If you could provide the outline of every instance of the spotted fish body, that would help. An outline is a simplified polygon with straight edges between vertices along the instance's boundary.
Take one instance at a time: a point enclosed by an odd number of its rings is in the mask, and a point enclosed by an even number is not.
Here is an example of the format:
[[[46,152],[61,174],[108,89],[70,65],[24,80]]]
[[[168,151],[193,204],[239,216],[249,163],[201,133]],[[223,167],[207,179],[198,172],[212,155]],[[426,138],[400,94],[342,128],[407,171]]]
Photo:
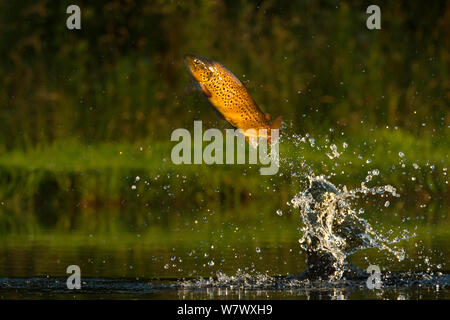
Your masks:
[[[185,63],[187,68],[201,92],[218,112],[233,126],[243,130],[254,129],[257,135],[270,139],[270,129],[279,129],[281,126],[281,116],[271,124],[269,114],[264,114],[251,97],[242,83],[234,74],[221,64],[210,59],[194,55],[185,55]],[[267,136],[263,136],[263,132],[259,131],[266,128]]]

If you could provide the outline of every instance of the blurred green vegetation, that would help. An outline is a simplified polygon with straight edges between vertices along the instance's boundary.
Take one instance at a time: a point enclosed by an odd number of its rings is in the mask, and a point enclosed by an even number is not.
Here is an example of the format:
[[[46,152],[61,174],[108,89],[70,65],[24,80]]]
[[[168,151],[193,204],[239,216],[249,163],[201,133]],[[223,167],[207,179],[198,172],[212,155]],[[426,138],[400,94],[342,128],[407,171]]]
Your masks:
[[[447,171],[449,143],[447,139],[417,139],[399,130],[375,130],[370,137],[363,135],[350,137],[329,135],[316,139],[314,147],[308,142],[298,144],[298,140],[287,138],[280,143],[280,169],[276,175],[262,176],[258,171],[260,165],[174,165],[170,159],[173,143],[167,142],[116,143],[85,145],[73,140],[64,141],[26,151],[12,151],[0,156],[0,207],[9,208],[10,212],[0,216],[0,229],[13,233],[20,232],[34,232],[42,227],[68,231],[78,229],[85,216],[93,227],[107,227],[116,220],[127,226],[162,224],[167,226],[168,220],[180,221],[180,216],[174,213],[183,211],[191,216],[200,211],[211,210],[245,212],[246,215],[257,216],[261,210],[249,207],[256,203],[267,212],[274,212],[278,209],[289,209],[287,203],[296,193],[307,188],[308,180],[300,175],[307,172],[305,165],[309,167],[317,174],[324,174],[339,187],[358,188],[371,170],[377,169],[381,172],[367,186],[392,184],[401,195],[400,199],[388,199],[406,214],[412,209],[431,205],[448,206],[449,192]],[[325,155],[331,151],[324,140],[330,140],[338,146],[338,151],[342,153],[339,159],[331,159]],[[371,204],[379,207],[386,201],[376,197],[377,204]],[[429,210],[427,218],[433,220],[434,215]],[[158,219],[153,212],[164,213]],[[101,207],[103,214],[95,214]],[[368,195],[363,206],[371,199]],[[104,214],[108,210],[117,214]],[[347,148],[342,147],[345,141]]]
[[[435,200],[445,202],[449,194],[447,174],[449,142],[450,54],[450,5],[449,1],[417,2],[381,1],[382,29],[373,31],[366,29],[367,1],[207,1],[80,1],[82,30],[70,31],[66,28],[66,8],[72,1],[34,1],[0,1],[0,154],[0,203],[9,213],[0,214],[0,229],[13,232],[31,230],[37,225],[70,229],[77,225],[78,213],[85,208],[112,207],[163,208],[168,212],[175,208],[198,209],[244,205],[255,199],[263,200],[274,208],[282,206],[305,185],[291,174],[302,171],[282,163],[279,176],[261,177],[256,167],[238,166],[174,166],[170,160],[170,133],[177,127],[192,128],[193,120],[203,120],[206,126],[217,127],[217,116],[198,95],[185,96],[184,89],[189,80],[183,64],[184,53],[198,54],[220,61],[245,82],[251,95],[264,111],[283,116],[286,126],[285,135],[309,133],[319,141],[327,139],[339,145],[347,141],[353,150],[343,154],[338,164],[324,156],[324,151],[297,147],[287,138],[281,150],[283,156],[297,167],[303,159],[319,174],[342,172],[331,180],[336,184],[358,186],[370,168],[378,168],[382,173],[377,182],[393,184],[415,206]],[[130,216],[136,224],[146,219],[143,214]],[[405,163],[399,162],[399,151],[406,153]]]

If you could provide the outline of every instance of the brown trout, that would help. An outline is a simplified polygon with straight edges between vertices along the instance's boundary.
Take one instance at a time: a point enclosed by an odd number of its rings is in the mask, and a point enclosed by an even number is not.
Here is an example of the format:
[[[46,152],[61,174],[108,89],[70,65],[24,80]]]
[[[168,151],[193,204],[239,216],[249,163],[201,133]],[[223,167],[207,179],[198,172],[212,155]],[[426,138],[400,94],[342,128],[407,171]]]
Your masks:
[[[185,64],[195,83],[201,92],[216,110],[234,127],[238,129],[242,129],[247,138],[254,136],[246,130],[254,129],[254,133],[258,136],[265,138],[270,142],[271,129],[280,129],[282,122],[282,116],[279,117],[271,123],[269,114],[264,114],[251,97],[242,83],[234,74],[221,64],[213,60],[195,55],[187,54],[185,57]],[[266,134],[259,131],[265,128]]]

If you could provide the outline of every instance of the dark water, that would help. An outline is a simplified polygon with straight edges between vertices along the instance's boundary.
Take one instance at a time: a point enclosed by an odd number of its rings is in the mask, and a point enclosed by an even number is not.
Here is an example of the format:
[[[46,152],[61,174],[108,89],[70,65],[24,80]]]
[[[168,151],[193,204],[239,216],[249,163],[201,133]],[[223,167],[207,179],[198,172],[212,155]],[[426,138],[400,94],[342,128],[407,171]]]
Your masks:
[[[368,290],[365,279],[331,282],[301,282],[288,277],[306,270],[305,255],[298,242],[300,222],[295,212],[285,212],[281,217],[271,210],[233,215],[216,212],[199,212],[197,216],[182,215],[170,223],[149,225],[139,230],[124,230],[112,224],[109,230],[77,230],[61,232],[50,230],[20,234],[3,234],[0,244],[0,299],[7,299],[117,299],[398,299],[450,299],[450,278],[448,269],[450,253],[450,225],[446,209],[435,211],[431,221],[421,210],[404,212],[395,208],[385,208],[381,211],[365,213],[365,217],[375,225],[377,229],[394,237],[405,229],[415,232],[416,236],[398,244],[406,253],[405,260],[399,261],[387,252],[376,249],[363,250],[349,257],[350,261],[363,271],[371,264],[379,266],[383,275],[381,289]],[[82,290],[69,290],[66,286],[66,268],[70,265],[78,265],[81,270]]]

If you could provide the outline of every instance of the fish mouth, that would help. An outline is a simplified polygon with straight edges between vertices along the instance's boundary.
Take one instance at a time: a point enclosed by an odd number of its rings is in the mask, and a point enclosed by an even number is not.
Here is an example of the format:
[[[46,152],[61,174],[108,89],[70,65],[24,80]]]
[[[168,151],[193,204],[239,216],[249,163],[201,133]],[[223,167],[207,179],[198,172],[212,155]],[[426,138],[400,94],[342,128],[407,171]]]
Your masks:
[[[195,56],[190,54],[185,54],[184,57],[184,63],[186,68],[191,76],[193,76],[193,69]]]

